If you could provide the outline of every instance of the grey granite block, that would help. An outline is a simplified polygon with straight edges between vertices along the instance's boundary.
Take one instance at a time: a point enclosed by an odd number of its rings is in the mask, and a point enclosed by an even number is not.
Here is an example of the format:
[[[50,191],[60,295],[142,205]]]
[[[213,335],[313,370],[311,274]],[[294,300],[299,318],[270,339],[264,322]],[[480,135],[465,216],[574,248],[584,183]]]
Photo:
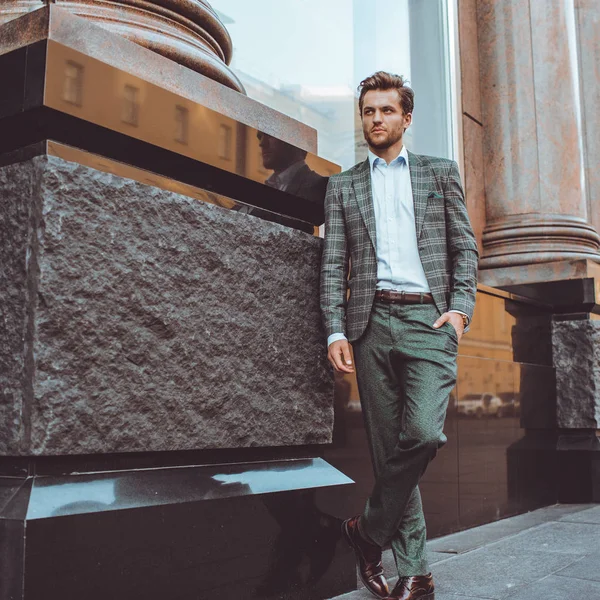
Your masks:
[[[565,568],[557,572],[556,574],[561,576],[600,582],[600,552],[598,552],[584,557]]]
[[[52,157],[40,157],[0,169],[0,261],[2,265],[0,339],[0,453],[41,455],[314,444],[330,442],[333,422],[332,385],[320,320],[318,294],[321,239],[278,225]]]
[[[506,600],[595,600],[600,598],[600,583],[589,581],[557,576],[550,576],[540,581],[522,587],[510,594],[506,596]]]
[[[600,429],[600,320],[580,320],[578,321],[564,321],[553,323],[552,331],[554,364],[556,369],[557,399],[557,414],[558,426],[562,428],[579,428]]]

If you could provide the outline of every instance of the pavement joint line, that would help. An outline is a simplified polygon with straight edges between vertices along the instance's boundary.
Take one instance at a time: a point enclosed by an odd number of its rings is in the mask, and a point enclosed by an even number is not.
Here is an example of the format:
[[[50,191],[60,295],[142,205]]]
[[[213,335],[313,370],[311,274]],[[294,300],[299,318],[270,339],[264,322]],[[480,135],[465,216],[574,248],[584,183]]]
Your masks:
[[[569,580],[570,579],[595,583],[600,583],[600,581],[595,580],[586,578],[568,575],[562,575],[558,573],[557,573],[552,574],[556,577],[558,577]]]

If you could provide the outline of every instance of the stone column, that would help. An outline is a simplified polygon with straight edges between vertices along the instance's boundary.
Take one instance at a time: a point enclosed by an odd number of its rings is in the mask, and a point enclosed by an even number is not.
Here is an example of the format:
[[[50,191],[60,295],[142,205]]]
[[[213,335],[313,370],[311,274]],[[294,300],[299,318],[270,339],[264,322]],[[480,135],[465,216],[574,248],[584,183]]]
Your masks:
[[[600,146],[596,132],[600,117],[600,6],[596,0],[459,0],[463,120],[467,202],[481,249],[480,282],[544,301],[552,310],[553,365],[556,371],[556,480],[560,502],[596,500],[600,489],[600,442],[597,435],[600,414],[599,345],[600,280],[598,264],[600,257],[600,177],[596,164]]]
[[[582,125],[574,6],[568,3],[532,0],[479,0],[478,5],[478,29],[486,201],[486,226],[483,233],[482,280],[486,281],[486,270],[534,264],[569,259],[585,259],[600,260],[600,238],[593,226],[584,181],[584,148],[582,144]],[[595,32],[584,22],[583,13],[593,2],[579,2],[579,29],[593,39]],[[593,70],[594,58],[586,58],[584,69]],[[584,107],[584,117],[593,113],[593,106]]]
[[[578,53],[581,87],[581,102],[583,129],[584,166],[588,197],[588,213],[596,230],[600,232],[600,171],[597,164],[600,153],[600,137],[597,132],[600,125],[600,3],[596,0],[575,0],[575,10],[577,33],[577,49]]]

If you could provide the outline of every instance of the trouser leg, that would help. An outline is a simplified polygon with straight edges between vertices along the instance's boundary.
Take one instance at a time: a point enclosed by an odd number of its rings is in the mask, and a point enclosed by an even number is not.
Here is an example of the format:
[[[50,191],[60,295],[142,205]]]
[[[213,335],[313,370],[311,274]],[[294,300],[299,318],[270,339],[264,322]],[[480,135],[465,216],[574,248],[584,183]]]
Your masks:
[[[417,305],[411,306],[375,304],[367,331],[354,347],[360,396],[371,450],[376,481],[361,520],[365,533],[380,545],[391,542],[400,575],[420,575],[428,572],[425,550],[426,534],[418,483],[429,462],[446,440],[442,431],[449,394],[456,381],[456,335],[449,324],[436,331],[431,325],[439,315],[433,305]]]

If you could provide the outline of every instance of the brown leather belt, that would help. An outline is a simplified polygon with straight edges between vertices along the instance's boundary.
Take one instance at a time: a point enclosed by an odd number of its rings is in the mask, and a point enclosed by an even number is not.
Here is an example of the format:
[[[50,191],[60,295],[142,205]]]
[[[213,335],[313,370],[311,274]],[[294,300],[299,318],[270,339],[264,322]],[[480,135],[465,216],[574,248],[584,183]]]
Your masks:
[[[375,295],[375,299],[378,301],[391,304],[433,304],[434,302],[433,296],[429,293],[415,293],[391,290],[378,290]]]

